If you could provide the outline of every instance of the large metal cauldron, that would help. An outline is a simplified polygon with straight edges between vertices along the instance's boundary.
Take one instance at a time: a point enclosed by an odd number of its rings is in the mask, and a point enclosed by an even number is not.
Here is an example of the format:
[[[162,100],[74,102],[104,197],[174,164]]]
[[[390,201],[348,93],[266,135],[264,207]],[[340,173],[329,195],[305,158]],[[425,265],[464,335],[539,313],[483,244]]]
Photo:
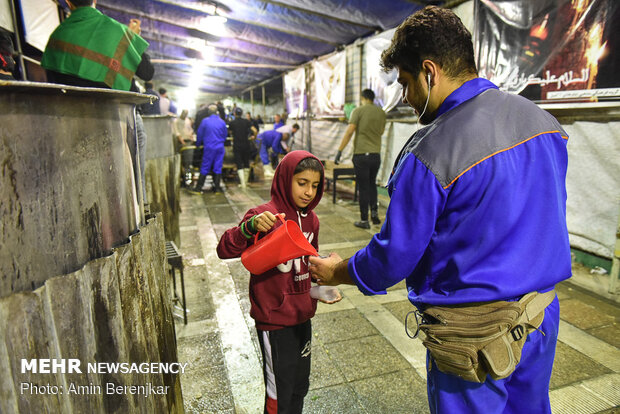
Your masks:
[[[146,152],[146,159],[148,160],[172,156],[175,154],[174,149],[172,127],[173,117],[169,115],[144,115],[142,116],[147,137]]]
[[[143,95],[103,89],[81,88],[29,82],[0,82],[0,209],[0,298],[15,292],[35,289],[51,277],[77,270],[90,260],[107,255],[113,246],[123,243],[131,233],[136,232],[141,219],[136,190],[134,163],[136,157],[134,104],[148,101]]]

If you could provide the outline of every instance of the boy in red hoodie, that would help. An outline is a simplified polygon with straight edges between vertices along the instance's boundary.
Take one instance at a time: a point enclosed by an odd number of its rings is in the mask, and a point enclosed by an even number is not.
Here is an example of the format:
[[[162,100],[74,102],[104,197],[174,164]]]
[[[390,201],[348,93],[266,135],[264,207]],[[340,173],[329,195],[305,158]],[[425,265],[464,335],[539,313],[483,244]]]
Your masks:
[[[311,319],[315,313],[318,301],[310,297],[311,281],[308,265],[308,257],[288,261],[259,275],[251,275],[249,288],[251,305],[250,314],[255,321],[263,358],[263,367],[266,391],[265,410],[266,414],[287,413],[301,413],[304,399],[309,387],[311,340]],[[310,243],[318,250],[319,221],[312,209],[319,204],[323,193],[324,173],[322,164],[314,155],[305,151],[292,151],[284,157],[276,169],[271,188],[271,201],[248,210],[239,225],[228,230],[223,234],[217,247],[218,256],[223,259],[237,257],[252,244],[256,233],[266,233],[282,224],[275,214],[283,214],[288,220],[295,220]]]

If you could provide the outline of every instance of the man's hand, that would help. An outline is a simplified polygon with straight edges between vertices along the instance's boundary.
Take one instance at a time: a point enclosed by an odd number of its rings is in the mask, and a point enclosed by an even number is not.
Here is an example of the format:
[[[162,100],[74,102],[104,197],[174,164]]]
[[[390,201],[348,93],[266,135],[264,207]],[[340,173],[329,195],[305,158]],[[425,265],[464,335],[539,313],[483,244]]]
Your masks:
[[[313,279],[315,279],[318,285],[328,285],[335,286],[341,284],[353,284],[349,277],[346,264],[339,255],[335,253],[331,253],[327,258],[316,257],[312,256],[309,257],[310,265],[310,271]],[[344,269],[340,268],[344,266]]]
[[[340,162],[340,160],[342,153],[342,151],[338,150],[338,151],[335,158],[334,162],[337,166]]]

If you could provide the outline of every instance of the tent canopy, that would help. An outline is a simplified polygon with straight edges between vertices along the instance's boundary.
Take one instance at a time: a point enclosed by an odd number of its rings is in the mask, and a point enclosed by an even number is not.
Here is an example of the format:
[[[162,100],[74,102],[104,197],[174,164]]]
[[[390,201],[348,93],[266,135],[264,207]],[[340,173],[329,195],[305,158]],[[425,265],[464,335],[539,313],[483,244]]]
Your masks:
[[[260,84],[313,59],[329,53],[360,38],[395,27],[412,13],[428,4],[440,4],[445,2],[397,0],[384,1],[368,0],[231,0],[224,1],[202,0],[97,0],[97,8],[105,14],[125,24],[132,18],[141,19],[142,35],[149,43],[148,53],[155,62],[156,71],[154,83],[172,91],[192,89],[203,94],[238,95],[252,87]],[[227,19],[223,25],[212,16],[220,16]]]

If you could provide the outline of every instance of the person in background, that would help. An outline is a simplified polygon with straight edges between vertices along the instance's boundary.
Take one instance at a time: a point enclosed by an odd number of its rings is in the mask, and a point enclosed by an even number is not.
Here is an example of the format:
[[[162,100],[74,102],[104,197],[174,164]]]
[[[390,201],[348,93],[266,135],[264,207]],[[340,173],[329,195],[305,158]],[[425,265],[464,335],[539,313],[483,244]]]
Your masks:
[[[254,135],[252,139],[255,139],[260,127],[260,126],[257,120],[253,118],[252,117],[250,112],[246,112],[246,118],[256,130],[257,131]]]
[[[226,109],[221,101],[219,101],[216,103],[217,107],[217,111],[221,119],[225,121],[226,119]]]
[[[308,391],[311,362],[311,350],[312,334],[311,319],[316,312],[317,300],[311,297],[311,281],[309,276],[307,258],[298,258],[279,265],[261,274],[250,276],[250,316],[254,319],[262,354],[265,388],[265,398],[264,413],[271,414],[283,413],[302,414],[304,398]],[[279,227],[278,214],[298,223],[311,245],[318,250],[319,220],[313,209],[320,203],[324,186],[324,173],[322,164],[316,157],[306,151],[293,151],[285,156],[276,171],[271,188],[271,200],[247,211],[239,225],[228,229],[222,236],[217,247],[218,257],[222,259],[239,257],[252,244],[256,234],[265,235]],[[342,299],[339,295],[331,301],[321,300],[326,303],[334,303]]]
[[[195,188],[190,191],[195,194],[202,194],[202,188],[206,179],[207,174],[212,173],[213,177],[213,192],[222,192],[220,185],[223,161],[225,153],[224,145],[228,134],[226,123],[218,116],[216,105],[213,104],[208,107],[209,112],[207,117],[202,120],[199,128],[197,134],[196,146],[204,145],[203,156],[200,170],[200,174]]]
[[[161,114],[160,110],[160,106],[157,100],[160,99],[159,95],[154,89],[154,84],[150,81],[145,81],[145,94],[150,95],[157,97],[157,99],[152,99],[151,101],[146,103],[140,104],[140,108],[142,115],[159,115]]]
[[[571,276],[571,255],[566,220],[567,135],[555,118],[532,102],[520,96],[500,91],[497,86],[477,74],[471,35],[457,16],[450,9],[428,6],[408,17],[396,30],[391,43],[381,56],[383,70],[397,69],[404,102],[414,108],[422,125],[405,144],[395,162],[387,188],[391,198],[384,224],[368,245],[346,260],[333,253],[326,259],[310,257],[311,272],[320,285],[355,284],[365,295],[385,294],[388,287],[406,279],[409,300],[420,311],[440,307],[457,315],[467,306],[470,315],[476,311],[478,324],[485,314],[479,311],[485,305],[505,309],[527,296],[538,303],[523,313],[526,323],[509,318],[511,330],[492,330],[499,333],[493,347],[473,354],[482,382],[464,379],[462,374],[474,361],[468,361],[465,352],[458,355],[450,350],[471,343],[472,337],[462,333],[476,328],[456,327],[443,317],[442,329],[454,332],[451,346],[445,345],[443,355],[436,351],[442,346],[427,335],[427,391],[431,413],[550,413],[549,387],[559,328],[559,303],[553,286]],[[507,313],[499,310],[492,314],[487,326],[496,327],[503,322],[492,316]],[[438,358],[460,359],[461,363],[438,365]],[[426,316],[425,321],[433,329],[439,326],[436,320]],[[496,366],[503,368],[511,361],[518,363],[497,374]],[[520,361],[513,345],[519,345]]]
[[[181,168],[182,178],[181,185],[186,187],[186,181],[191,175],[191,167],[193,159],[194,151],[189,147],[195,144],[195,137],[191,119],[188,116],[188,110],[183,110],[180,116],[173,121],[173,133],[175,140],[175,152],[182,154],[181,155]]]
[[[208,108],[210,104],[204,104],[198,108],[196,112],[192,126],[195,133],[197,132],[202,120],[208,116],[209,112]]]
[[[285,146],[287,142],[293,134],[299,130],[299,124],[295,124],[291,126],[283,126],[275,130],[268,130],[258,134],[257,140],[260,147],[259,152],[263,166],[265,177],[273,177],[274,173],[272,162],[275,162],[276,166],[279,154],[286,154],[287,150]]]
[[[251,163],[254,161],[259,153],[259,149],[257,146],[257,137],[260,130],[260,125],[257,119],[253,118],[249,112],[246,115],[246,119],[248,119],[257,132],[250,137],[249,148],[250,146],[249,154],[249,158]],[[251,168],[249,178],[253,177],[252,170]]]
[[[144,79],[149,78],[143,72],[149,72],[150,59],[145,54],[148,44],[138,33],[140,29],[139,20],[133,19],[129,27],[103,14],[96,9],[94,0],[65,0],[71,11],[71,15],[60,24],[51,34],[42,57],[41,65],[46,71],[48,82],[79,86],[109,88],[130,91],[134,75]],[[107,56],[115,56],[114,59]]]
[[[0,28],[0,80],[16,80],[13,76],[13,72],[15,69],[15,61],[13,58],[14,51],[13,42],[10,33],[6,32],[5,30]]]
[[[261,116],[262,115],[257,115],[256,120],[257,124],[258,122],[259,128],[262,125],[264,125],[264,122]]]
[[[95,9],[95,0],[65,0],[71,11],[71,15],[58,26],[50,36],[41,60],[41,66],[46,69],[48,82],[84,87],[108,88],[138,92],[135,76],[148,82],[154,77],[154,67],[146,51],[148,44],[141,36],[141,22],[137,19],[131,19],[128,26],[106,16]],[[147,136],[141,115],[143,107],[138,104],[135,117],[136,139],[144,211],[149,214],[149,205],[147,201],[145,180]],[[116,55],[118,60],[110,59],[108,55]]]
[[[176,137],[175,146],[178,151],[181,147],[189,145],[194,145],[195,139],[191,121],[188,117],[188,110],[184,109],[179,117],[176,118],[173,122],[173,134],[175,139]]]
[[[166,88],[159,88],[158,92],[160,98],[159,103],[159,113],[162,115],[177,115],[177,109],[173,101],[168,97]]]
[[[274,117],[274,124],[273,129],[275,130],[285,125],[286,124],[282,121],[282,117],[279,115],[281,114],[275,114]]]
[[[257,134],[257,130],[248,119],[242,117],[243,112],[242,108],[238,107],[234,109],[236,110],[235,117],[229,124],[229,130],[233,140],[233,151],[241,188],[246,188],[246,184],[248,180],[250,171],[250,157],[251,149],[250,145],[254,143],[249,139]]]
[[[386,123],[386,114],[382,109],[374,104],[375,93],[369,89],[364,89],[361,94],[361,106],[355,109],[351,115],[348,126],[338,149],[335,161],[336,165],[340,162],[341,154],[355,132],[353,147],[353,161],[359,192],[360,221],[355,222],[354,226],[369,230],[368,211],[370,205],[372,223],[377,225],[381,222],[378,215],[378,204],[376,178],[378,173],[381,161],[381,139]]]

